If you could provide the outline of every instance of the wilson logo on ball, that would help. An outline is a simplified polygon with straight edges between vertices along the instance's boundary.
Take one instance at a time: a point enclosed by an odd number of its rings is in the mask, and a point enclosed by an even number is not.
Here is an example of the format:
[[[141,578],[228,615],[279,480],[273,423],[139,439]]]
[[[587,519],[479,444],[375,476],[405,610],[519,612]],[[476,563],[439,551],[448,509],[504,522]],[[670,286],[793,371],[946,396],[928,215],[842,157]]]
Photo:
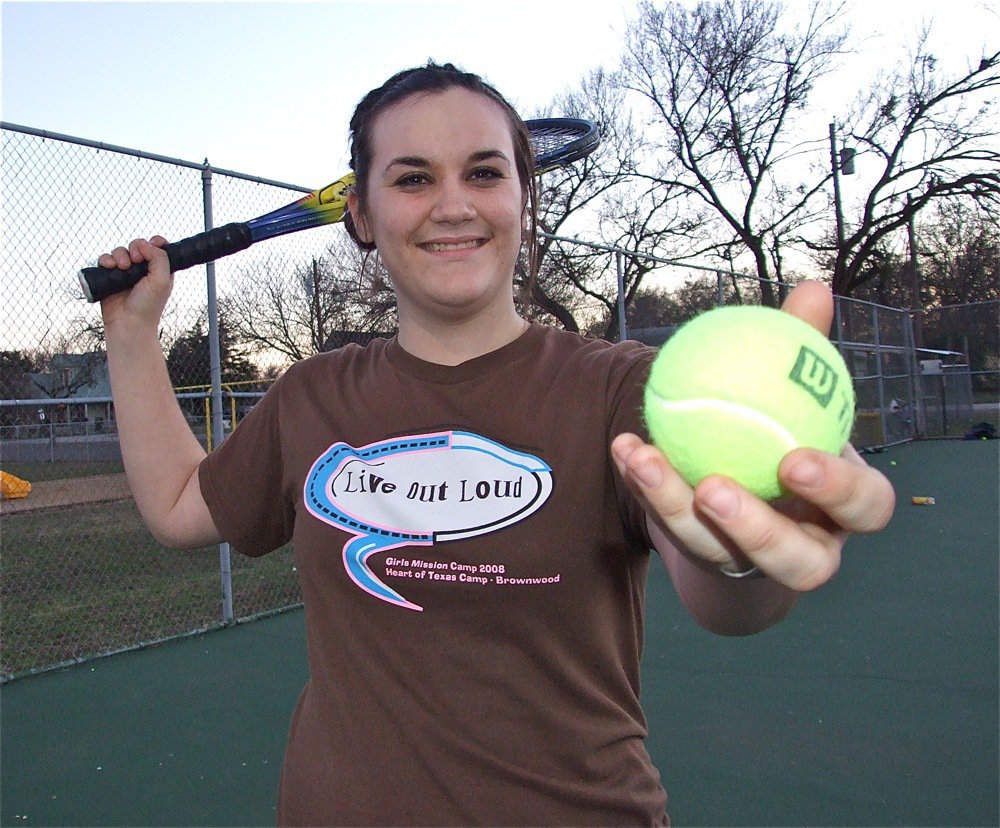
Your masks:
[[[790,379],[806,391],[824,408],[828,406],[832,399],[836,390],[837,382],[837,375],[834,369],[817,354],[807,347],[802,346],[799,351],[797,359],[789,375]]]

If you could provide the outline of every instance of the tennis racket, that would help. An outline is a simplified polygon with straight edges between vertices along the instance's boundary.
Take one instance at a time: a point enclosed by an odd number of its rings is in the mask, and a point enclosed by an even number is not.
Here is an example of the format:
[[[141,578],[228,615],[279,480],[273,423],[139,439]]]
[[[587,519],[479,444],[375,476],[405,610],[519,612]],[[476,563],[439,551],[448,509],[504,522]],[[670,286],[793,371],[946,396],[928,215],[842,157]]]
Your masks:
[[[345,216],[348,194],[355,181],[354,173],[349,173],[336,181],[288,205],[244,223],[231,223],[166,245],[171,272],[177,272],[227,256],[245,249],[256,242],[307,229],[340,222]],[[569,118],[547,118],[527,121],[536,163],[536,172],[541,173],[579,160],[593,151],[600,141],[600,131],[596,124],[586,120]],[[87,267],[79,272],[80,284],[87,301],[97,302],[115,293],[130,289],[147,274],[147,263],[143,262],[123,271],[117,268]]]

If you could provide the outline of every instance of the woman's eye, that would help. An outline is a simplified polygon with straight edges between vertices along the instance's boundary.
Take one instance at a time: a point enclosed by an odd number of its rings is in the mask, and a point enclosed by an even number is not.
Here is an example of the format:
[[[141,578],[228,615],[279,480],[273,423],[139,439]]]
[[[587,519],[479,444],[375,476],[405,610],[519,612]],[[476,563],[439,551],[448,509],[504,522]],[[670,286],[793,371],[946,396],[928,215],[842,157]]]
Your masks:
[[[500,170],[489,167],[475,168],[471,173],[470,177],[474,180],[484,182],[488,182],[504,178],[504,174]]]
[[[396,184],[397,187],[406,188],[412,188],[420,186],[428,182],[426,174],[414,172],[404,175],[397,179]]]

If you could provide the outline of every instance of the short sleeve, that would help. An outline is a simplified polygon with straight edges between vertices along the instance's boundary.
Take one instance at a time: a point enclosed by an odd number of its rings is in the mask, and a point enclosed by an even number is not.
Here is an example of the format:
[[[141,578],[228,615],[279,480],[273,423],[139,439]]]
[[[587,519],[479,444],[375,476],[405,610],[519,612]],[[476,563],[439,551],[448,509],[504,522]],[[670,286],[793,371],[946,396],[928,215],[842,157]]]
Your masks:
[[[609,419],[608,449],[610,453],[610,443],[619,435],[626,432],[635,433],[645,440],[649,439],[643,416],[643,401],[645,385],[656,350],[637,342],[632,341],[616,345],[616,367],[608,387],[608,403]],[[613,469],[614,488],[620,514],[625,525],[648,549],[651,545],[645,519],[645,512],[641,504],[624,482],[617,470]]]
[[[199,481],[203,497],[222,536],[240,552],[252,556],[263,555],[287,543],[291,538],[294,521],[294,504],[289,497],[285,486],[281,428],[282,384],[280,379],[265,395],[222,444],[202,461],[199,471]]]

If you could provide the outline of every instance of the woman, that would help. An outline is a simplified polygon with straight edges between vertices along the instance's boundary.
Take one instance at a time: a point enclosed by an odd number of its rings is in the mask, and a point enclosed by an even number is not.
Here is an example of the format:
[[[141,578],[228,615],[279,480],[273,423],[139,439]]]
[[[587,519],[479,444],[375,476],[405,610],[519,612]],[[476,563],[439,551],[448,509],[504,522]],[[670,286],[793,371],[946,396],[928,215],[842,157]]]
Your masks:
[[[650,548],[656,548],[694,619],[716,633],[746,634],[767,628],[789,613],[800,591],[817,587],[834,575],[848,531],[875,531],[887,522],[895,502],[890,484],[848,448],[841,457],[800,449],[783,459],[781,478],[797,497],[777,511],[723,477],[709,478],[692,491],[641,434],[641,390],[653,353],[635,342],[610,345],[525,321],[516,313],[512,280],[523,237],[534,243],[533,168],[524,124],[505,100],[476,76],[434,64],[400,73],[362,99],[352,119],[352,164],[359,181],[349,200],[350,231],[361,247],[377,250],[398,298],[399,336],[318,356],[291,367],[226,442],[206,458],[175,404],[156,331],[171,285],[161,238],[137,240],[100,258],[103,267],[149,261],[149,276],[130,291],[103,301],[109,361],[126,468],[139,508],[155,536],[165,544],[188,548],[227,539],[244,554],[261,555],[292,539],[304,594],[310,677],[293,717],[279,796],[280,824],[667,824],[666,795],[643,745],[647,725],[638,702],[644,591]],[[784,308],[828,330],[833,305],[827,288],[812,282],[794,290]]]

